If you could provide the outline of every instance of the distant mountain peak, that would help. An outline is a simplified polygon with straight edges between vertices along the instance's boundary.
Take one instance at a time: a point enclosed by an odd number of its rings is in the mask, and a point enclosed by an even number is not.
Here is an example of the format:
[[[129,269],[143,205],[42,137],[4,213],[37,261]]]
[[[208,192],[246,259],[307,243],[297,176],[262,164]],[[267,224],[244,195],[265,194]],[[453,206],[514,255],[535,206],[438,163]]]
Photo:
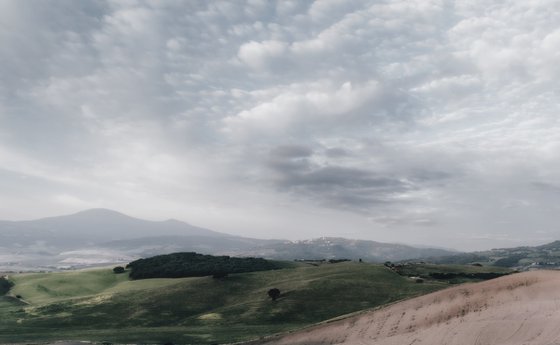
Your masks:
[[[56,216],[44,218],[42,220],[53,222],[58,222],[62,221],[84,223],[116,223],[136,221],[140,221],[141,220],[136,218],[114,210],[103,208],[91,208],[93,209],[88,209],[74,213],[60,216]],[[34,221],[40,221],[40,219]]]
[[[94,208],[86,209],[75,213],[116,213],[123,214],[119,212],[111,209],[99,207],[100,208]]]
[[[170,224],[187,224],[189,223],[173,218],[171,218],[166,220],[163,222]]]
[[[219,237],[232,236],[196,226],[174,219],[163,221],[146,220],[130,216],[114,210],[103,208],[94,208],[67,215],[50,217],[40,219],[10,223],[11,228],[18,228],[29,233],[30,238],[40,236],[48,232],[53,236],[79,238],[92,242],[103,240],[115,240],[167,235],[206,236]]]
[[[113,210],[105,208],[90,208],[92,209],[88,209],[81,211],[77,212],[71,215],[83,215],[102,216],[117,216],[130,217],[123,213]]]

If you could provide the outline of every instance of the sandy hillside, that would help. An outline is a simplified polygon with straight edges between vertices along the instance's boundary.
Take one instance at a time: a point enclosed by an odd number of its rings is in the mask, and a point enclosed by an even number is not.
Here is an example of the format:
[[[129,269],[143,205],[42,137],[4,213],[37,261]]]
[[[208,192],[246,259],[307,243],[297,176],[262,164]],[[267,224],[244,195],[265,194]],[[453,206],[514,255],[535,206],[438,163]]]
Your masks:
[[[353,345],[368,344],[391,345],[439,345],[483,345],[487,344],[520,345],[560,345],[560,271],[536,271],[512,275],[480,283],[463,285],[430,294],[391,305],[385,308],[368,312],[346,319],[317,326],[303,331],[250,344],[276,344],[297,345],[342,344]]]

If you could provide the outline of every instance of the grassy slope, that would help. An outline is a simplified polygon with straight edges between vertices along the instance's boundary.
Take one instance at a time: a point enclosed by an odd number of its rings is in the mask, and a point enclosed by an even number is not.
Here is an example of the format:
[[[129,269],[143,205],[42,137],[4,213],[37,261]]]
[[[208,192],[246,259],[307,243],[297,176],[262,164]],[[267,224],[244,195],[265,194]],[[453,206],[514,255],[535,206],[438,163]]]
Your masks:
[[[459,265],[453,264],[445,265],[431,264],[428,263],[424,264],[411,264],[403,266],[402,271],[407,274],[426,275],[433,272],[442,273],[481,273],[485,272],[506,273],[512,272],[512,270],[508,268],[493,266],[487,266]]]
[[[482,266],[482,267],[470,265],[448,265],[426,264],[408,264],[400,268],[399,271],[402,275],[411,277],[416,276],[431,279],[430,273],[464,273],[468,274],[475,273],[493,273],[508,274],[513,272],[511,269],[502,267],[490,266]],[[462,277],[457,277],[450,279],[442,279],[452,284],[456,284],[481,281],[481,279]]]
[[[28,274],[11,277],[16,284],[10,293],[21,295],[26,305],[14,298],[4,297],[0,299],[0,343],[68,339],[105,340],[116,342],[151,342],[200,343],[231,342],[301,327],[333,317],[439,289],[447,285],[440,283],[415,284],[412,280],[402,277],[380,265],[341,263],[337,264],[231,275],[223,280],[216,280],[209,277],[128,281],[126,274],[116,275],[109,269],[47,274]],[[269,301],[267,290],[277,286],[283,295],[275,302]]]

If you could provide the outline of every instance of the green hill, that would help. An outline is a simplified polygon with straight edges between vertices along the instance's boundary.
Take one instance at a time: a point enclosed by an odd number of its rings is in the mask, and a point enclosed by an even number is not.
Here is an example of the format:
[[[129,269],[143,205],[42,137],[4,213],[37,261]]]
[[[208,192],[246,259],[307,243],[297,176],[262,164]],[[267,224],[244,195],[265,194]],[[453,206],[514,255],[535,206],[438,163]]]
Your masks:
[[[127,343],[160,343],[164,342],[206,344],[238,341],[298,328],[345,314],[381,305],[447,287],[446,283],[428,280],[420,284],[381,265],[349,262],[334,264],[323,264],[316,267],[303,264],[294,268],[248,273],[232,274],[222,280],[205,277],[162,279],[128,280],[127,274],[114,274],[110,268],[60,273],[34,274],[22,274],[9,277],[15,284],[8,294],[0,299],[0,343],[63,340],[88,340]],[[273,287],[280,289],[281,295],[277,301],[271,301],[266,292]]]

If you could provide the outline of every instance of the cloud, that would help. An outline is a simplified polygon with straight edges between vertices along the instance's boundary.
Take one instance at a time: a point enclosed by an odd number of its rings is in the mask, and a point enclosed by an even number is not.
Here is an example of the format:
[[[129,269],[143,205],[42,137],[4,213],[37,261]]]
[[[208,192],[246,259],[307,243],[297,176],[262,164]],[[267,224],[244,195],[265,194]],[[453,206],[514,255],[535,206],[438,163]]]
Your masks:
[[[164,1],[45,1],[32,4],[9,0],[0,2],[0,62],[3,66],[0,87],[0,183],[4,188],[0,218],[43,216],[74,211],[85,205],[114,208],[140,216],[182,219],[219,230],[265,237],[281,227],[287,237],[303,236],[302,228],[324,229],[333,235],[351,223],[355,236],[378,240],[455,243],[460,247],[480,247],[484,236],[497,247],[505,234],[532,241],[526,230],[536,228],[554,238],[557,195],[553,182],[560,172],[557,156],[560,147],[558,115],[558,3],[550,0],[524,2],[512,1],[287,1]]]
[[[377,176],[372,172],[351,168],[326,166],[314,168],[304,171],[289,171],[281,176],[277,182],[279,189],[294,191],[314,199],[320,203],[339,208],[349,208],[355,210],[367,209],[373,205],[390,203],[395,201],[399,194],[405,193],[414,187],[398,179]]]
[[[354,123],[365,117],[372,117],[379,116],[386,110],[383,98],[383,91],[377,82],[371,81],[361,84],[355,85],[351,82],[345,82],[338,85],[328,81],[318,81],[310,84],[293,84],[273,90],[267,90],[261,97],[257,94],[257,105],[249,109],[244,110],[223,120],[225,132],[235,135],[244,136],[262,135],[263,131],[272,136],[281,135],[289,131],[298,131],[303,129],[311,131],[315,128],[319,131],[334,125],[344,125],[344,123]]]
[[[266,68],[270,61],[282,56],[286,50],[286,45],[284,42],[276,41],[266,41],[260,42],[250,41],[252,42],[244,43],[239,49],[238,58],[252,68],[258,70]]]
[[[340,159],[348,156],[337,154],[331,154],[329,150],[317,150],[313,151],[307,147],[295,146],[280,146],[271,151],[266,161],[270,174],[265,177],[274,185],[278,192],[290,194],[293,198],[299,199],[303,198],[330,208],[341,209],[373,215],[385,214],[425,198],[423,194],[431,192],[432,188],[447,181],[452,175],[434,170],[423,170],[403,169],[396,174],[393,166],[390,172],[379,164],[379,168],[368,167],[346,166]],[[394,163],[386,162],[386,164],[393,165]]]
[[[280,146],[273,149],[271,153],[271,157],[276,157],[279,159],[286,159],[303,158],[311,156],[313,152],[311,148],[305,146],[295,145],[283,145],[285,146]]]

